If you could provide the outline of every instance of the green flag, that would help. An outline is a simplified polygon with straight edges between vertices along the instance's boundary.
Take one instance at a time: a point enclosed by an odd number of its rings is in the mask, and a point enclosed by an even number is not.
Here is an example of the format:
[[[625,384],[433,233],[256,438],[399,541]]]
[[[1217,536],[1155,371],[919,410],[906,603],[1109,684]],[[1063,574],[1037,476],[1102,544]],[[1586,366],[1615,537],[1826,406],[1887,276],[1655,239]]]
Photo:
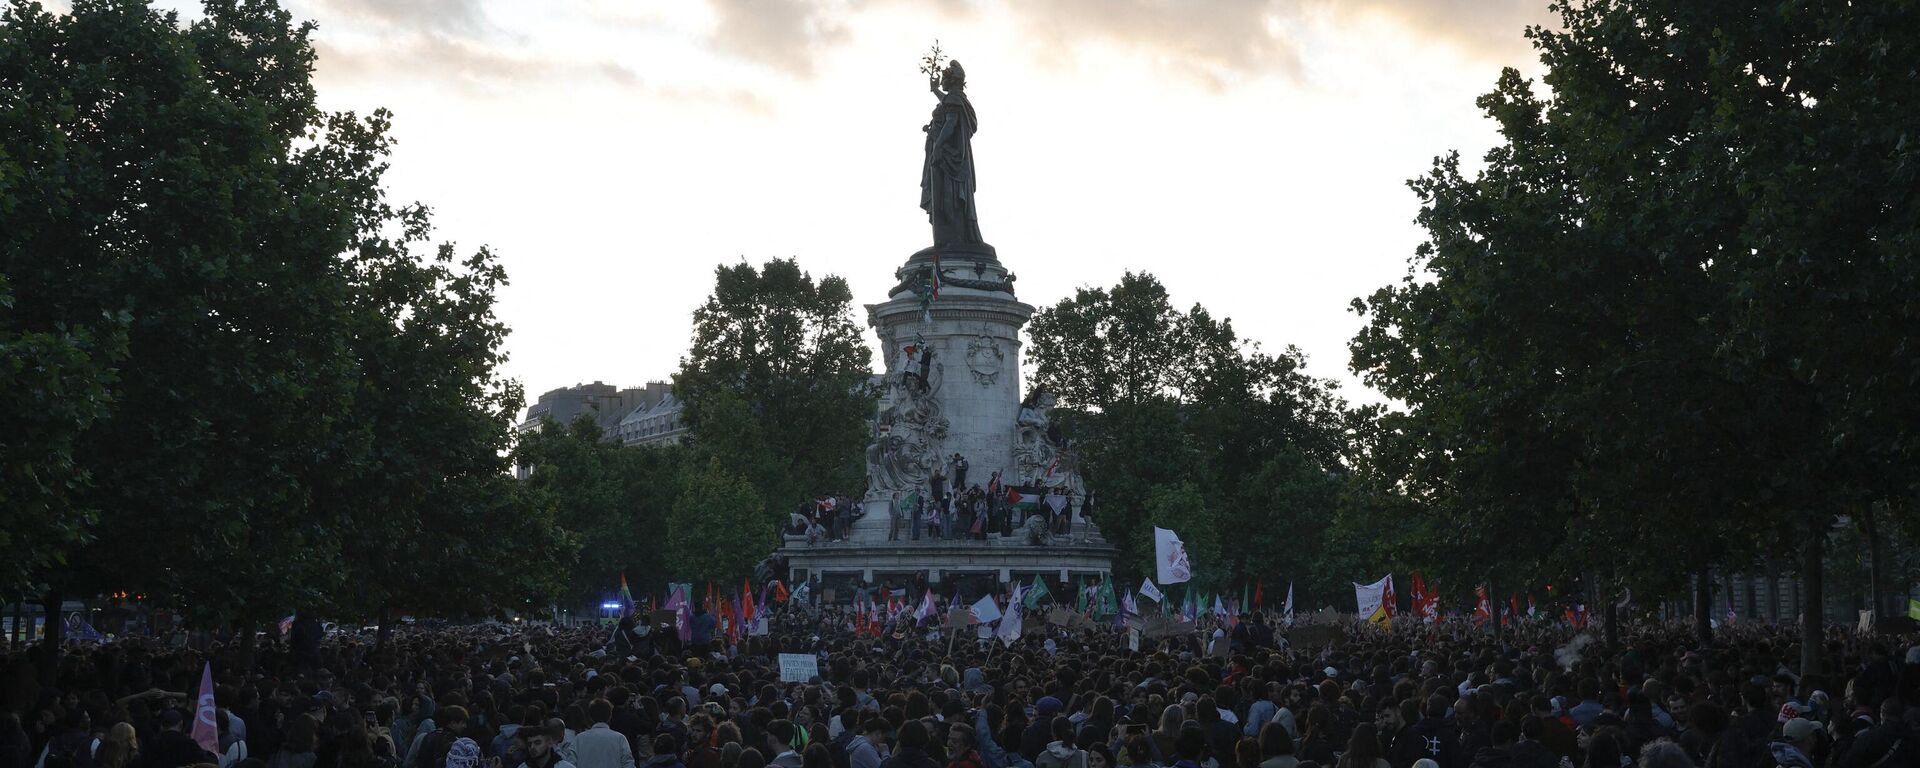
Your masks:
[[[1025,608],[1032,609],[1039,605],[1041,600],[1050,597],[1050,592],[1043,578],[1036,573],[1032,585],[1025,593],[1023,597],[1023,604]]]
[[[1076,607],[1076,612],[1083,613],[1087,613],[1087,599],[1086,590],[1084,584],[1084,577],[1079,577],[1076,581],[1076,592],[1077,596]]]
[[[1909,599],[1908,613],[1910,618],[1920,620],[1920,600]]]
[[[1118,601],[1110,580],[1104,580],[1097,591],[1095,614],[1096,618],[1106,617],[1119,613]]]
[[[1251,592],[1250,585],[1243,584],[1243,595],[1238,607],[1238,611],[1250,611],[1252,603],[1251,598]]]

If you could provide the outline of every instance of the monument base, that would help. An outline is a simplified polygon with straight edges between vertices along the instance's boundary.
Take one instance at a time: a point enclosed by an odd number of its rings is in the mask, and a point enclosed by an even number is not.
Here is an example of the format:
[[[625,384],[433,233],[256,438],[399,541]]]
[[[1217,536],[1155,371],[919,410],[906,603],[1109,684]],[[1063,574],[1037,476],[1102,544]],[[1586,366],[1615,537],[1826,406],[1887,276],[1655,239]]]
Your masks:
[[[810,546],[803,543],[784,547],[777,554],[786,560],[791,584],[809,580],[828,587],[848,588],[852,585],[907,584],[924,574],[929,584],[965,577],[998,585],[1015,581],[1030,582],[1035,574],[1062,584],[1083,577],[1110,576],[1116,550],[1102,541],[1034,545],[973,540],[935,541],[921,540],[877,544],[825,543]]]

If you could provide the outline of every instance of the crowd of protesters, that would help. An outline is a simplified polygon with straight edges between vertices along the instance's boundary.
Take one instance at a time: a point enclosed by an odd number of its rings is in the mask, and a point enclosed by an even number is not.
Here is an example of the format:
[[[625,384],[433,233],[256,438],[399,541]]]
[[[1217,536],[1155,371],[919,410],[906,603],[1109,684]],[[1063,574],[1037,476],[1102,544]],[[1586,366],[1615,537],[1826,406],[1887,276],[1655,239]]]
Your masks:
[[[892,492],[887,500],[886,540],[891,541],[1017,539],[1029,544],[1042,545],[1073,539],[1077,531],[1084,540],[1086,532],[1084,524],[1076,528],[1075,521],[1090,519],[1095,505],[1094,493],[1077,493],[1065,484],[1036,479],[1025,485],[1004,484],[999,471],[969,483],[967,459],[957,453],[931,473],[925,489]],[[848,541],[855,523],[866,514],[860,499],[834,492],[803,501],[790,513],[781,533],[789,540],[815,545]]]
[[[1834,629],[1825,649],[1832,673],[1797,677],[1791,669],[1798,643],[1787,631],[1755,626],[1724,629],[1705,647],[1681,626],[1629,625],[1615,649],[1565,626],[1513,627],[1499,637],[1466,624],[1343,627],[1320,643],[1290,643],[1275,616],[1246,617],[1230,629],[1209,616],[1192,629],[1146,640],[1113,626],[1073,629],[1036,624],[1011,644],[964,629],[950,638],[937,622],[897,621],[875,634],[848,608],[806,606],[798,600],[772,607],[766,623],[735,634],[705,630],[683,642],[676,627],[624,620],[618,629],[503,625],[400,629],[382,641],[369,634],[296,635],[302,642],[214,643],[204,651],[132,640],[69,648],[50,670],[36,651],[14,651],[4,659],[5,713],[0,719],[0,768],[480,768],[1317,768],[1755,768],[1881,768],[1920,765],[1920,648]],[[187,736],[203,661],[210,659],[217,690],[218,753],[205,750]],[[819,674],[807,681],[781,680],[779,653],[814,654]],[[1209,637],[1232,637],[1230,651],[1206,644]]]

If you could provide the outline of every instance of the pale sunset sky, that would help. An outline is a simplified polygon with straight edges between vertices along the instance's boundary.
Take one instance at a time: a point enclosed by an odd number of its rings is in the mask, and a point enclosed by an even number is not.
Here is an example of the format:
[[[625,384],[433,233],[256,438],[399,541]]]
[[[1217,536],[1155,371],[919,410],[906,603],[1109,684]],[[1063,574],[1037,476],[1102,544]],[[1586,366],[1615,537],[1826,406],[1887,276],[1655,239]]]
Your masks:
[[[393,110],[398,141],[388,185],[395,198],[430,204],[440,239],[497,249],[511,278],[499,312],[512,329],[508,374],[525,384],[530,402],[544,390],[597,380],[629,387],[670,376],[688,345],[691,312],[710,290],[715,265],[793,256],[812,274],[846,276],[859,304],[883,301],[896,265],[932,240],[917,198],[924,125],[934,102],[916,65],[934,40],[965,66],[981,129],[975,138],[981,230],[1018,278],[1019,299],[1043,307],[1084,286],[1111,286],[1127,269],[1157,274],[1182,308],[1199,302],[1269,349],[1295,345],[1308,353],[1311,373],[1340,380],[1350,401],[1378,402],[1347,370],[1346,344],[1360,325],[1348,302],[1400,277],[1419,237],[1416,200],[1404,183],[1450,149],[1476,161],[1497,137],[1474,103],[1506,65],[1539,72],[1522,28],[1553,20],[1544,0],[822,0],[285,0],[296,18],[315,20],[319,100],[325,110]],[[197,2],[168,2],[195,17]]]

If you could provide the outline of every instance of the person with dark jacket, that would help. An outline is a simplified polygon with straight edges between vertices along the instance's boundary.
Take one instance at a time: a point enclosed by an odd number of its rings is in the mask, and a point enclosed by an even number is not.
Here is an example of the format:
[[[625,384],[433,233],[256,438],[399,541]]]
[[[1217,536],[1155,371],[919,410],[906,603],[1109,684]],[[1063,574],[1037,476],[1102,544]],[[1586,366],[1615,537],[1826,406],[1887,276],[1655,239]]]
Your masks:
[[[1513,748],[1518,738],[1518,729],[1509,721],[1499,721],[1490,730],[1491,745],[1478,749],[1472,757],[1471,768],[1511,768],[1513,763]]]
[[[1036,716],[1033,721],[1022,733],[1018,748],[1019,753],[1029,761],[1035,760],[1052,739],[1051,720],[1064,706],[1058,698],[1051,696],[1045,696],[1036,701]]]
[[[900,725],[898,740],[899,744],[890,757],[881,764],[881,768],[940,768],[939,764],[929,755],[930,734],[920,720],[910,720]]]
[[[1841,768],[1887,768],[1900,765],[1920,765],[1920,744],[1915,744],[1915,734],[1904,722],[1906,707],[1900,698],[1887,698],[1880,707],[1880,724],[1859,733],[1848,751],[1841,756],[1837,765]]]
[[[1560,758],[1544,742],[1545,724],[1541,718],[1533,715],[1528,715],[1522,718],[1518,731],[1519,737],[1509,749],[1509,768],[1556,768],[1560,763]]]
[[[157,720],[158,729],[151,738],[142,743],[139,758],[139,768],[175,768],[203,763],[217,763],[217,758],[197,744],[184,730],[187,719],[184,713],[176,709],[167,709],[160,714]]]
[[[651,744],[653,755],[641,764],[643,768],[687,768],[687,764],[680,757],[677,744],[674,736],[665,732],[653,737]]]
[[[1412,742],[1409,747],[1421,757],[1432,759],[1443,768],[1461,768],[1457,731],[1446,721],[1447,701],[1443,695],[1436,694],[1428,699],[1424,707],[1423,718],[1409,729],[1408,735]]]
[[[464,735],[469,717],[464,707],[453,705],[439,709],[439,727],[421,737],[418,745],[408,754],[408,768],[440,768],[445,765],[446,757],[454,742]]]

